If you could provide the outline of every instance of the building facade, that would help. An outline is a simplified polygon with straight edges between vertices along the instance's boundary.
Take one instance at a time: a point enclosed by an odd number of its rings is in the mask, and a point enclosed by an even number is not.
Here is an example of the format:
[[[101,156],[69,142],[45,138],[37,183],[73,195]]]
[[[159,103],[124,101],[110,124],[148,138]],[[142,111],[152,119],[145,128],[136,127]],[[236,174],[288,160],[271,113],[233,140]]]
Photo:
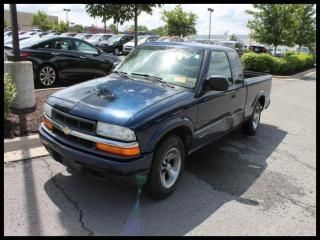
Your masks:
[[[17,11],[18,25],[19,31],[27,31],[37,27],[33,26],[32,25],[32,16],[36,13],[30,13]],[[10,11],[6,9],[4,9],[4,18],[7,23],[9,28],[11,25],[11,20]],[[58,21],[58,17],[56,16],[54,16],[48,15],[49,20],[52,21]]]

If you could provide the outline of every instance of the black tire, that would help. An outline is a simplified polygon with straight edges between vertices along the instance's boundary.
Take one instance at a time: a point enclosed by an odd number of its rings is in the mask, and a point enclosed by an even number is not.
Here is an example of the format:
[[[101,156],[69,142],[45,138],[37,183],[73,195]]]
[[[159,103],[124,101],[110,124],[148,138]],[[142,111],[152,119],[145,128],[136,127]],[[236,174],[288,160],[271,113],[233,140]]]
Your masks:
[[[118,56],[120,53],[120,49],[116,47],[114,50],[114,55]]]
[[[179,137],[175,135],[171,135],[163,140],[158,146],[156,150],[154,155],[152,164],[148,178],[146,183],[145,188],[148,194],[152,197],[156,199],[163,199],[167,197],[172,194],[175,189],[180,178],[184,168],[185,158],[186,156],[185,147],[182,141]],[[174,151],[177,155],[177,149],[180,154],[180,167],[177,174],[175,178],[176,180],[171,182],[173,185],[169,187],[165,187],[162,183],[161,177],[165,170],[160,168],[164,165],[164,160],[168,153],[172,152]]]
[[[255,135],[260,124],[261,113],[262,109],[261,103],[258,101],[255,106],[251,117],[250,118],[250,119],[245,122],[242,127],[244,133],[250,136],[251,136]],[[259,115],[258,122],[255,118],[255,113],[259,113],[258,117]]]
[[[45,65],[40,66],[37,73],[37,82],[36,82],[38,86],[44,87],[46,88],[51,87],[55,85],[58,79],[58,73],[54,67],[53,66],[49,64],[45,64]],[[50,78],[50,80],[46,81],[42,79],[43,77],[43,72],[47,69],[51,69],[49,70],[53,75],[50,76],[52,76],[54,75],[54,79]]]

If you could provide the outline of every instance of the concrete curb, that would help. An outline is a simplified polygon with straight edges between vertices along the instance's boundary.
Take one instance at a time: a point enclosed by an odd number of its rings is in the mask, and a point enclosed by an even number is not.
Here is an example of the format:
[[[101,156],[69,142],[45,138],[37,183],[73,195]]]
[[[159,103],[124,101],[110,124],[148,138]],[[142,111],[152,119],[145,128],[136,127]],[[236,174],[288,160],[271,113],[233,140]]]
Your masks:
[[[287,79],[296,79],[304,76],[305,75],[314,71],[316,71],[316,70],[315,66],[314,68],[309,69],[305,71],[292,75],[287,76],[277,75],[272,75],[272,78]]]
[[[50,155],[42,144],[39,138],[38,134],[34,134],[24,137],[18,137],[13,139],[5,140],[4,143],[4,162],[10,162],[24,160],[39,157]]]
[[[41,91],[56,90],[61,90],[67,87],[58,87],[56,88],[49,88],[37,89],[33,90],[36,92]]]
[[[42,145],[38,136],[38,134],[35,134],[31,135],[23,137],[19,137],[12,139],[5,139],[4,142],[4,151],[5,153],[8,152],[25,149],[29,149],[31,148],[38,147],[42,146]]]
[[[41,146],[43,147],[37,147],[29,149],[18,150],[16,151],[12,151],[4,153],[4,161],[5,163],[9,162],[13,162],[18,161],[30,159],[34,158],[41,157],[49,155],[49,154],[45,148],[45,147]]]

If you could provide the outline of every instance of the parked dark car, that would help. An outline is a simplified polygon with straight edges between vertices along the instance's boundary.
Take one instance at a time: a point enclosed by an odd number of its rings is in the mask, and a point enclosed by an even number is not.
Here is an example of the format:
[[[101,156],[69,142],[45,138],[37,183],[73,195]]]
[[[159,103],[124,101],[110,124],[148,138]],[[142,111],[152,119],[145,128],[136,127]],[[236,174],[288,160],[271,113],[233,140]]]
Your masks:
[[[123,53],[123,45],[128,42],[132,40],[135,37],[132,35],[115,35],[110,38],[106,40],[100,42],[99,48],[108,53],[112,53],[115,55],[119,55],[122,51]]]
[[[44,108],[45,121],[41,125],[38,131],[43,144],[54,159],[65,166],[100,176],[108,174],[129,176],[138,174],[146,177],[145,189],[155,198],[164,198],[171,194],[176,187],[184,166],[186,156],[226,134],[241,124],[245,133],[254,136],[259,126],[261,111],[270,105],[271,75],[260,73],[242,71],[239,56],[234,49],[213,45],[164,42],[150,42],[139,46],[119,64],[113,73],[108,76],[76,85],[56,92],[47,99]]]
[[[252,51],[259,54],[262,53],[269,53],[268,49],[264,46],[260,45],[250,45],[248,49],[251,51]]]
[[[70,37],[60,37],[48,36],[47,39],[44,35],[44,39],[27,39],[20,42],[20,49],[21,58],[32,62],[33,66],[36,83],[42,86],[47,87],[51,86],[60,80],[67,80],[73,82],[91,79],[107,75],[114,68],[116,64],[120,62],[119,58],[110,54],[104,53],[98,48],[91,44],[82,40]]]

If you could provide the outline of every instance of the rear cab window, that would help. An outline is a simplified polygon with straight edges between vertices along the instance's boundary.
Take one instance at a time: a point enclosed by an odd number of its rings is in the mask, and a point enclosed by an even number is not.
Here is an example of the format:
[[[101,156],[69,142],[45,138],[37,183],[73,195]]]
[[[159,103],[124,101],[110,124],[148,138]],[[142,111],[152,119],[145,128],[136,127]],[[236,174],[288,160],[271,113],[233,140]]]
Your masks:
[[[229,82],[229,86],[232,86],[233,84],[233,78],[231,70],[230,65],[227,54],[224,51],[212,50],[210,56],[209,69],[208,67],[207,78],[208,78],[213,75],[219,75],[224,77],[227,78],[228,82]]]

